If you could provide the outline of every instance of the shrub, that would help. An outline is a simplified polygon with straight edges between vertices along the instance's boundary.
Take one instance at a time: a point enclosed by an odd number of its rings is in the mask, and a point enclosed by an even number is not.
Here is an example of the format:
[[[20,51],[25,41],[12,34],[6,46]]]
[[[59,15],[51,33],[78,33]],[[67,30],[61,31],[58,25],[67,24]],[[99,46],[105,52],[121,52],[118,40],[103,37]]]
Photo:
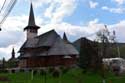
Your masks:
[[[36,75],[37,74],[37,70],[33,70],[33,75]]]
[[[40,71],[40,75],[46,75],[47,73],[48,72],[44,69],[41,69]]]
[[[12,73],[15,73],[15,70],[11,70]]]
[[[8,71],[4,69],[2,69],[1,68],[0,73],[8,73]]]
[[[52,74],[53,77],[59,77],[60,73],[59,70],[55,69]]]
[[[62,72],[62,74],[64,74],[68,72],[69,70],[69,68],[65,67],[61,70]]]
[[[49,67],[48,72],[51,73],[55,70],[54,67]]]
[[[24,72],[24,69],[20,69],[20,72]]]

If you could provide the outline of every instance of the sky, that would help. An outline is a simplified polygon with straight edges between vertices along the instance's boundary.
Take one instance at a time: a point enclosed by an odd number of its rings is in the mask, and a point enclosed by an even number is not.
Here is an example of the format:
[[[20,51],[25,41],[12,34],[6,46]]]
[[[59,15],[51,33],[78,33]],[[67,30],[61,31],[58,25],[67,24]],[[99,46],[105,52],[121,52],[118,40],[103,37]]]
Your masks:
[[[68,39],[72,42],[76,40],[81,37],[86,37],[86,35],[89,39],[93,39],[95,38],[94,36],[96,32],[104,28],[104,25],[107,25],[108,30],[112,32],[114,29],[116,33],[116,40],[119,42],[125,42],[125,0],[32,0],[34,11],[36,24],[41,27],[38,34],[42,34],[50,30],[55,29],[58,34],[62,37],[63,33],[66,32]],[[19,56],[19,52],[18,54],[19,49],[26,39],[26,34],[27,33],[22,30],[27,26],[28,22],[29,11],[30,9],[31,0],[17,0],[17,1],[13,9],[1,27],[3,31],[0,31],[0,58],[1,60],[4,56],[8,60],[11,56],[11,52],[13,47],[15,48],[16,56]],[[5,0],[0,0],[0,8],[4,1]],[[7,0],[8,3],[11,0]],[[0,14],[0,17],[2,17],[2,14]]]

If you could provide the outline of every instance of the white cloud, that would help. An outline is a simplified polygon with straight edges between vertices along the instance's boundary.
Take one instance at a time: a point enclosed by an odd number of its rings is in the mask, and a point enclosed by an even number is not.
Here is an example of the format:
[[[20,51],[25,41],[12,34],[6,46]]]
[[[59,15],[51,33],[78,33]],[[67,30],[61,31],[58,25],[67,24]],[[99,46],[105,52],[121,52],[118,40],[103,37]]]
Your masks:
[[[89,4],[90,8],[96,8],[98,6],[98,2],[89,1]]]
[[[112,13],[116,13],[120,14],[125,13],[125,8],[121,7],[116,8],[112,8],[105,6],[104,7],[103,5],[102,10],[106,10]]]
[[[74,11],[77,5],[77,0],[32,0],[32,1],[35,6],[35,7],[39,8],[37,7],[42,7],[43,5],[47,5],[49,6],[45,9],[44,16],[47,18],[49,18],[50,22],[56,23],[57,22],[61,22],[62,21],[64,17],[70,16]],[[28,1],[30,0],[26,0],[24,1]]]
[[[112,0],[114,1],[120,5],[124,4],[125,2],[125,0]]]
[[[61,22],[62,21],[64,17],[71,15],[74,11],[76,7],[77,3],[77,0],[32,0],[34,6],[37,8],[45,6],[45,5],[49,7],[43,8],[45,9],[44,16],[49,19],[49,21],[54,23],[59,22]],[[29,0],[24,0],[29,2],[31,1]]]
[[[33,1],[32,2],[35,7],[35,8],[43,6],[45,4],[46,4],[50,3],[54,0],[23,0],[25,1],[21,0],[21,1],[25,2],[24,1],[28,2],[32,3],[30,2]]]
[[[3,5],[4,1],[5,0],[0,0],[0,9],[2,5]]]
[[[69,35],[72,36],[76,36],[80,35],[78,36],[87,34],[84,28],[82,27],[84,26],[80,26],[72,25],[68,23],[62,22],[63,23],[55,24],[50,24],[44,25],[41,27],[45,27],[40,29],[40,33],[43,33],[48,31],[54,29],[59,33],[61,33],[65,32]]]
[[[0,49],[0,53],[1,57],[0,55],[0,61],[3,57],[7,60],[10,59],[11,55],[12,57],[11,53],[13,48],[15,49],[15,56],[18,57],[19,55],[18,50],[19,52],[19,49],[22,44],[22,42],[19,42],[15,44],[11,44],[6,47],[1,47]]]
[[[40,27],[44,27],[40,29],[39,34],[46,32],[50,30],[55,29],[58,33],[62,34],[63,32],[67,32],[65,33],[69,35],[67,36],[74,37],[74,39],[80,38],[81,37],[90,36],[90,34],[92,34],[98,31],[105,26],[103,25],[105,24],[99,23],[98,24],[99,20],[99,18],[98,20],[97,18],[93,20],[88,22],[89,23],[85,26],[79,26],[70,24],[65,22],[57,23],[53,24],[55,23],[45,24],[47,25],[43,25]]]
[[[5,1],[6,2],[5,5],[5,6],[12,0],[5,0],[7,1],[3,0],[0,0],[0,9],[3,5]]]
[[[64,19],[63,18],[72,14],[76,7],[76,0],[52,0],[54,1],[50,3],[50,5],[46,10],[44,14],[45,16],[46,17],[50,19],[52,23],[60,22]]]
[[[125,31],[124,33],[125,29],[125,20],[123,20],[115,24],[111,25],[109,25],[109,27],[111,31],[115,30],[116,32],[117,41],[121,42],[125,42]]]

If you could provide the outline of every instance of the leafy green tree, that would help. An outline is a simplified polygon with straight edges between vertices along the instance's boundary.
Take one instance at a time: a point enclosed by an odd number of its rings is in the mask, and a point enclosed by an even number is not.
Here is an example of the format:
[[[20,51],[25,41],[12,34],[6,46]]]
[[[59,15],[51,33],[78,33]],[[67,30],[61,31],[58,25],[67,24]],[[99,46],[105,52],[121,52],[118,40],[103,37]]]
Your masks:
[[[101,71],[101,75],[103,79],[103,83],[105,83],[105,73],[106,69],[105,68],[105,64],[103,64],[103,60],[105,58],[110,57],[108,53],[108,52],[110,49],[109,50],[111,43],[112,45],[115,41],[115,33],[113,30],[113,35],[111,35],[107,28],[106,24],[104,28],[105,29],[100,30],[97,34],[97,41],[100,42],[99,49],[100,49],[99,52],[100,52],[99,55],[101,62],[102,63],[99,63],[103,65],[100,65],[100,69]]]
[[[80,47],[81,45],[80,50],[79,65],[84,71],[85,72],[90,70],[93,71],[97,71],[99,66],[98,64],[100,59],[97,58],[99,58],[98,55],[98,46],[97,42],[93,42],[85,38],[84,38],[80,40],[82,41],[81,42],[80,45],[81,43]]]

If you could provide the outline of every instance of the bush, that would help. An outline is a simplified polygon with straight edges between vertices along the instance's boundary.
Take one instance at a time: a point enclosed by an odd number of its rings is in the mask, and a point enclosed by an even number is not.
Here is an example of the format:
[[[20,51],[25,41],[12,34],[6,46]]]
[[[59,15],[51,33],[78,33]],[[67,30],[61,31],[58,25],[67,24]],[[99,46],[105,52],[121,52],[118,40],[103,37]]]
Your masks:
[[[46,75],[47,73],[48,72],[44,69],[41,69],[40,71],[40,75]]]
[[[15,73],[15,70],[11,70],[12,73]]]
[[[69,68],[63,67],[61,70],[63,74],[67,73],[69,70]]]
[[[24,69],[20,69],[20,72],[24,72]]]
[[[8,73],[8,71],[4,69],[2,69],[1,68],[0,73]]]
[[[51,73],[55,70],[54,67],[49,67],[48,72]]]
[[[37,70],[33,70],[33,75],[36,75],[37,74]]]
[[[59,77],[60,73],[59,70],[57,70],[55,69],[52,74],[53,77]]]

